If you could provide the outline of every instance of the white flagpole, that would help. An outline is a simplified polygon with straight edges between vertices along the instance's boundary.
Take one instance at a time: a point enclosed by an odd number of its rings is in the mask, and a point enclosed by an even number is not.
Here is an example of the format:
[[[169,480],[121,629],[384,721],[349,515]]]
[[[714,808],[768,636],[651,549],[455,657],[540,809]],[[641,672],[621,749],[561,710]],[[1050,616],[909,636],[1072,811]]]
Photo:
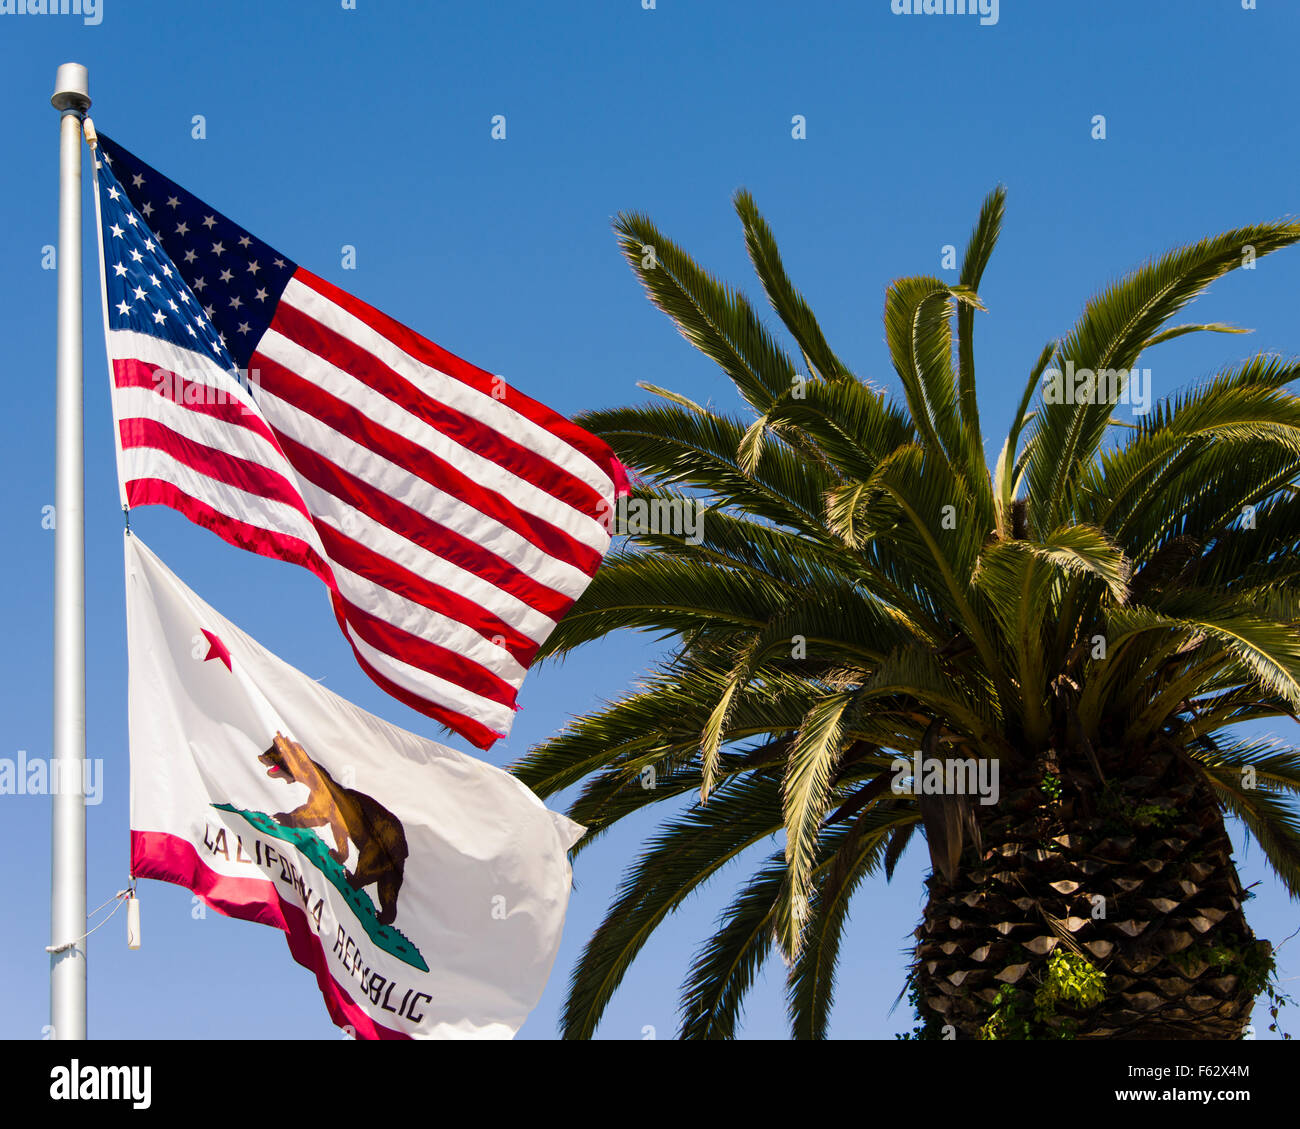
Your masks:
[[[65,63],[58,68],[52,104],[61,114],[58,260],[55,539],[53,781],[52,887],[51,898],[51,1038],[83,1040],[86,1036],[86,875],[84,781],[85,736],[84,509],[81,149],[83,118],[90,105],[87,69],[78,63]]]

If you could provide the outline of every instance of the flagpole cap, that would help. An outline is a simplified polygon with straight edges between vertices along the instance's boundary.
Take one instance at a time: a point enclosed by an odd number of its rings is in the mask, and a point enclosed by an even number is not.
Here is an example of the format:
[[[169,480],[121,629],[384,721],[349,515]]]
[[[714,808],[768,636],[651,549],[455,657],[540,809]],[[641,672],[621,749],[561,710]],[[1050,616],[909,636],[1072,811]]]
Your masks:
[[[69,62],[60,65],[57,70],[54,93],[51,98],[51,104],[57,109],[63,112],[72,111],[83,114],[90,108],[91,100],[88,91],[88,70],[83,64]]]

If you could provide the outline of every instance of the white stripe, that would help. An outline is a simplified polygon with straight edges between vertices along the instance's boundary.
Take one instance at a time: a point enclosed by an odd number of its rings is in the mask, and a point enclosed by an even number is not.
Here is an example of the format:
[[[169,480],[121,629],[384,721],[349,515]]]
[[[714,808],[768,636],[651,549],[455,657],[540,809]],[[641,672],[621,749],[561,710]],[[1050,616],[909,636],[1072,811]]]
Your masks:
[[[279,332],[269,330],[258,343],[258,352],[302,377],[325,392],[349,404],[368,419],[414,443],[457,468],[485,488],[497,492],[523,510],[555,526],[603,555],[611,538],[600,522],[507,469],[502,465],[463,446],[359,380]]]
[[[458,593],[539,644],[555,629],[556,622],[513,595],[495,586],[484,578],[432,553],[304,479],[300,485],[306,503],[318,523],[327,524],[343,535],[365,546],[378,555],[403,567],[432,583]]]
[[[503,734],[508,734],[514,718],[514,711],[509,707],[483,697],[463,687],[410,665],[379,650],[360,638],[349,623],[348,635],[355,646],[375,669],[396,684],[423,699],[449,708]]]
[[[432,641],[466,658],[518,689],[527,671],[505,649],[496,645],[459,621],[434,611],[334,563],[333,569],[341,594],[352,603],[389,624],[423,640]]]
[[[256,464],[285,477],[292,489],[297,486],[297,475],[279,448],[264,436],[238,425],[195,411],[156,392],[141,388],[121,388],[116,391],[120,417],[123,421],[138,418],[155,421],[186,438]]]
[[[156,478],[173,484],[186,494],[208,505],[231,519],[266,531],[301,538],[328,563],[317,532],[303,514],[287,504],[248,492],[197,471],[165,451],[149,447],[128,447],[123,450],[123,478],[127,482],[139,479]]]
[[[212,388],[225,399],[239,404],[252,416],[260,416],[256,404],[249,394],[230,373],[203,354],[176,345],[168,341],[132,330],[111,330],[108,334],[108,349],[111,359],[136,360]]]
[[[459,410],[563,468],[595,489],[601,497],[613,498],[614,485],[607,473],[582,452],[511,408],[506,404],[412,357],[389,339],[331,300],[295,278],[289,282],[281,297],[282,302],[346,337],[433,398]]]
[[[354,475],[371,488],[411,508],[502,558],[535,580],[575,600],[590,582],[586,572],[544,551],[508,527],[451,494],[437,488],[264,389],[259,394],[259,402],[268,421],[277,430],[321,455],[335,466]]]

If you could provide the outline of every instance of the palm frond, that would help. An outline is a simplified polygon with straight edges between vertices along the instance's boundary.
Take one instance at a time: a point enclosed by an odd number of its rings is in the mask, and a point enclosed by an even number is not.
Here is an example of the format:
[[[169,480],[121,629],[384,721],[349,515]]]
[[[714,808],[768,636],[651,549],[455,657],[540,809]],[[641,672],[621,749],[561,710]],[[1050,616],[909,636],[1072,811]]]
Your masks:
[[[651,301],[669,316],[686,339],[723,369],[749,404],[762,412],[776,396],[789,388],[799,375],[793,361],[778,345],[743,295],[698,266],[678,245],[663,235],[649,218],[641,213],[621,212],[614,221],[620,249],[642,283]]]
[[[760,775],[732,781],[717,791],[710,805],[694,808],[664,826],[650,841],[623,881],[606,916],[588,942],[573,973],[562,1019],[564,1038],[591,1038],[609,1001],[631,963],[659,923],[706,880],[749,847],[775,833],[781,825],[780,782]]]
[[[1171,251],[1113,284],[1088,303],[1077,324],[1063,342],[1058,355],[1058,368],[1073,372],[1090,392],[1096,393],[1101,375],[1111,373],[1117,395],[1124,391],[1126,375],[1146,346],[1170,318],[1219,278],[1247,262],[1300,240],[1300,224],[1279,222],[1239,228]],[[1097,451],[1110,418],[1111,403],[1094,395],[1103,402],[1040,402],[1034,435],[1034,453],[1027,468],[1031,505],[1038,528],[1056,528],[1072,503],[1074,485]]]

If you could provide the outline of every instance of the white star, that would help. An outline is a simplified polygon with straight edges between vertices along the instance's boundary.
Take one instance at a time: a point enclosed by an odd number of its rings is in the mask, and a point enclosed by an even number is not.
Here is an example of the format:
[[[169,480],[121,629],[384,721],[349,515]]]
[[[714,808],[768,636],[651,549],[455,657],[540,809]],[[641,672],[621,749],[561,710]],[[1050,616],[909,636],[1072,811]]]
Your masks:
[[[152,252],[156,249],[151,239],[146,239],[145,246],[147,251]]]
[[[240,246],[246,248],[251,245],[251,238],[244,234],[238,241]]]
[[[160,311],[155,311],[153,316],[156,323],[161,324],[165,322],[165,315]]]
[[[273,260],[273,265],[278,268],[282,268],[286,265],[284,260],[278,257]]]
[[[187,263],[192,263],[197,257],[196,253],[192,250],[187,250],[184,257]]]
[[[142,288],[136,287],[134,290],[134,296],[138,299],[145,299],[146,295]]]
[[[195,282],[193,288],[196,291],[200,292],[205,288],[207,284],[205,279],[200,277]]]
[[[242,322],[237,326],[237,331],[241,334],[246,334],[252,330],[247,322]]]
[[[161,268],[165,277],[170,278],[172,273],[169,267],[164,263]]]
[[[118,262],[114,267],[115,272],[118,276],[122,276],[126,275],[127,271],[124,265]]]
[[[109,198],[115,201],[119,199],[120,194],[115,186],[109,186],[108,191]]]
[[[137,249],[132,249],[129,253],[134,262],[141,262],[143,258],[142,254]]]
[[[124,300],[118,304],[118,309],[123,315],[128,314],[130,308],[126,302]]]
[[[132,213],[126,213],[125,216],[128,224],[135,226],[138,222],[134,214]]]
[[[119,238],[123,237],[123,230],[118,224],[113,224],[110,229],[115,238]]]
[[[140,174],[135,174],[132,179],[133,186],[140,187],[144,182],[144,177]]]
[[[174,300],[168,299],[168,305],[173,312],[179,312],[179,308]]]
[[[111,168],[112,162],[112,158],[107,152],[103,152],[103,159]]]
[[[174,209],[178,207],[180,203],[178,199],[174,196],[170,196],[166,202],[167,206]]]
[[[214,216],[209,215],[204,218],[202,222],[204,226],[210,229],[214,226],[216,222]]]
[[[187,325],[186,328],[191,336],[197,337],[196,332],[192,326]]]
[[[146,202],[140,209],[141,213],[146,217],[150,217],[154,209],[151,203]]]
[[[230,300],[230,307],[234,309],[238,309],[242,304],[241,299],[237,296],[236,296]]]
[[[184,290],[182,290],[179,295],[182,302],[187,304],[190,300],[188,292]]]
[[[183,236],[187,234],[189,230],[187,223],[181,222],[176,229],[176,234]]]
[[[156,287],[160,287],[161,285],[160,281],[155,274],[150,274],[149,277],[152,284]]]
[[[227,269],[222,271],[220,274],[220,280],[225,283],[229,283],[232,279],[233,275],[231,271]]]
[[[221,242],[217,242],[212,245],[212,253],[218,256],[224,253],[225,247]]]
[[[255,276],[257,272],[261,269],[257,261],[254,260],[249,263],[247,268],[249,272]]]
[[[204,310],[208,318],[213,317],[213,307],[205,305]],[[202,326],[204,320],[200,317],[196,317],[196,322]]]
[[[264,289],[259,289],[254,296],[258,301],[265,301],[268,296],[268,292]]]

